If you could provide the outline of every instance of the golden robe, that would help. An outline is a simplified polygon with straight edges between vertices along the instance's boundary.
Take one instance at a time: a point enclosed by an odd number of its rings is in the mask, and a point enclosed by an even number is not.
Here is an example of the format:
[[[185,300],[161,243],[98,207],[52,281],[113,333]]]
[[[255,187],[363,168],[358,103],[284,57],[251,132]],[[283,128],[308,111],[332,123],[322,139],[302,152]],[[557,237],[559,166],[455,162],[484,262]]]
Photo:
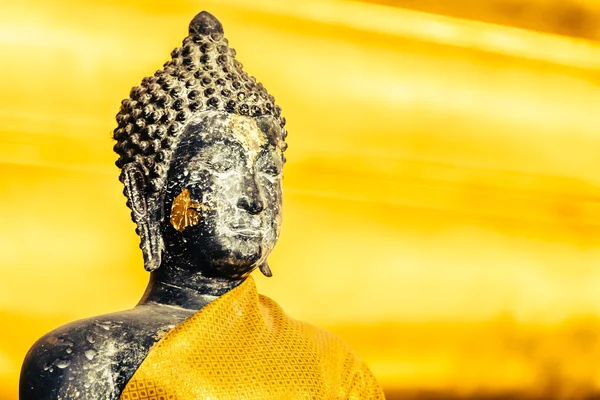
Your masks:
[[[242,284],[209,304],[169,332],[155,344],[122,393],[121,400],[195,400],[340,399],[384,399],[384,393],[367,367],[345,343],[333,335],[287,316],[274,301],[257,293],[254,280],[250,277]]]

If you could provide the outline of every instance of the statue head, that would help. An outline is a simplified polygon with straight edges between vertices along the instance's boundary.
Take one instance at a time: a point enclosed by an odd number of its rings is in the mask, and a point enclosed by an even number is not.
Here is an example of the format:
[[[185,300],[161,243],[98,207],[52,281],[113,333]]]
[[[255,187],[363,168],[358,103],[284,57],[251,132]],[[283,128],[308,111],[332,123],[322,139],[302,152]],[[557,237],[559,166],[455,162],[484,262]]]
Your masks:
[[[267,276],[271,275],[266,259],[278,239],[281,221],[281,182],[286,132],[281,110],[263,86],[242,70],[242,66],[235,58],[235,51],[229,47],[220,22],[207,12],[202,12],[193,19],[182,47],[175,49],[165,66],[132,90],[129,98],[124,100],[117,116],[118,127],[114,130],[115,150],[120,156],[116,164],[121,170],[120,178],[140,237],[145,269],[153,271],[174,260],[209,277],[242,278],[258,266]]]

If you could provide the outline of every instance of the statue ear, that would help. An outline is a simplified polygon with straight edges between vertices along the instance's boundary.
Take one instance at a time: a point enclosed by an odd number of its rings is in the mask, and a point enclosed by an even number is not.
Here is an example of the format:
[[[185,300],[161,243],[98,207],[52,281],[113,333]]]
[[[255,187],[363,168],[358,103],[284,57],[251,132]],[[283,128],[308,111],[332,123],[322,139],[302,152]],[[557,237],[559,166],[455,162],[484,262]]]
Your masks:
[[[142,171],[134,164],[128,164],[123,169],[123,180],[125,187],[125,193],[129,200],[132,211],[132,219],[136,223],[137,227],[136,231],[141,239],[140,247],[142,251],[144,260],[144,266],[147,271],[151,272],[155,270],[160,266],[161,262],[162,239],[160,232],[159,225],[148,203],[146,189],[146,183]]]

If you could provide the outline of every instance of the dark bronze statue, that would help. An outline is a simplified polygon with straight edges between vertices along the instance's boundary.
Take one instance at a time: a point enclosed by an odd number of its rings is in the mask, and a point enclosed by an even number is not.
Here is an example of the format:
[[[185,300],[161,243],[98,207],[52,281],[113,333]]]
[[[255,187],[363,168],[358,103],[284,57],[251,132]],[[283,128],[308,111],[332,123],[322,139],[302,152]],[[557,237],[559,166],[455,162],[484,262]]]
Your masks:
[[[252,378],[241,386],[250,390],[249,394],[231,397],[240,380],[214,386],[211,369],[199,362],[176,360],[183,356],[179,350],[166,356],[156,350],[174,342],[204,354],[204,347],[190,338],[205,337],[207,349],[213,349],[226,339],[231,347],[253,335],[245,334],[236,339],[213,333],[214,323],[200,322],[195,326],[188,326],[196,318],[239,316],[258,333],[263,328],[260,341],[272,339],[244,357],[255,360],[255,354],[269,354],[290,347],[283,356],[272,357],[269,363],[275,373],[286,371],[296,352],[310,352],[316,359],[302,358],[315,378],[307,384],[321,387],[327,373],[319,354],[337,354],[348,363],[347,391],[359,374],[375,399],[382,394],[370,373],[341,341],[326,333],[327,341],[310,339],[316,329],[285,316],[271,300],[253,295],[250,273],[258,267],[266,276],[272,276],[267,259],[279,236],[281,221],[281,182],[286,132],[281,110],[263,86],[245,72],[225,38],[220,21],[204,11],[194,18],[182,46],[174,50],[165,66],[132,90],[129,98],[123,101],[114,135],[125,196],[140,237],[145,268],[151,273],[149,284],[139,304],[133,309],[70,323],[45,335],[30,350],[23,365],[20,387],[20,400],[61,399],[116,399],[152,398],[151,393],[140,382],[148,382],[151,370],[164,361],[174,363],[164,377],[152,380],[152,387],[159,387],[168,398],[209,398],[220,392],[226,398],[298,398],[304,389],[291,382],[288,387],[277,387],[270,376],[262,383]],[[223,374],[236,373],[246,378],[252,374],[240,367],[226,367]],[[242,347],[246,353],[259,342],[253,339]],[[234,332],[243,323],[233,321],[227,331]],[[280,326],[295,326],[294,330],[274,328]],[[332,398],[324,393],[310,398]],[[176,336],[175,330],[189,330]]]

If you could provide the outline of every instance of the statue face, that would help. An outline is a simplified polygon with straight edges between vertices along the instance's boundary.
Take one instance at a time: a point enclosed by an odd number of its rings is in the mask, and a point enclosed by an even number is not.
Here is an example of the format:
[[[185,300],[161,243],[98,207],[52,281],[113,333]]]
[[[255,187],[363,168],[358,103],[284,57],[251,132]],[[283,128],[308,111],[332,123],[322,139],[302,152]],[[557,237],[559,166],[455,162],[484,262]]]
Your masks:
[[[201,268],[203,273],[208,276],[240,277],[246,275],[263,262],[274,247],[279,235],[281,220],[282,134],[275,121],[268,117],[258,119],[216,111],[204,113],[203,117],[187,126],[177,147],[169,171],[164,208],[166,214],[162,224],[163,236],[167,255],[184,252],[191,263],[190,268]]]

